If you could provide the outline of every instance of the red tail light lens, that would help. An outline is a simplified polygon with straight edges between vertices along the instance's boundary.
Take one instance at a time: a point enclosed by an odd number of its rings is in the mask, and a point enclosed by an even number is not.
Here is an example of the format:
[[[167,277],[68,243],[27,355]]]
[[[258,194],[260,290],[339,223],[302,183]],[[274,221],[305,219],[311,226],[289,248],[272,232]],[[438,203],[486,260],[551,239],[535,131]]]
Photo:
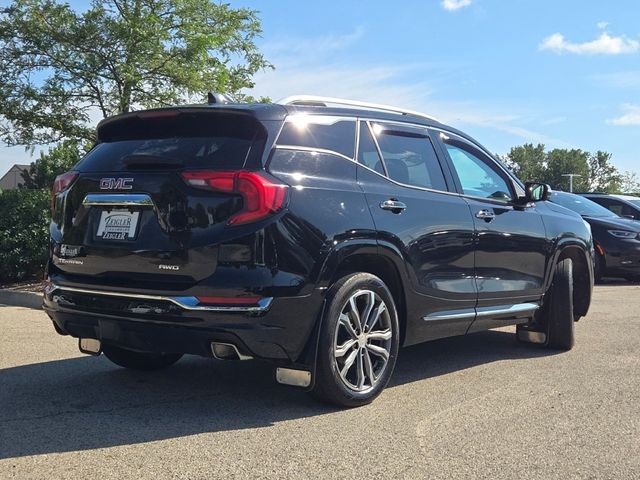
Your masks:
[[[193,171],[181,173],[182,177],[189,185],[194,187],[209,190],[240,194],[243,198],[244,204],[243,209],[229,218],[227,223],[231,225],[243,224],[259,220],[277,212],[284,207],[286,197],[287,185],[274,183],[269,179],[257,173],[241,171],[236,172],[230,171]]]
[[[51,209],[53,214],[55,206],[56,196],[60,193],[65,191],[71,186],[78,176],[78,172],[73,171],[69,171],[57,176],[54,181],[52,189],[52,200]]]

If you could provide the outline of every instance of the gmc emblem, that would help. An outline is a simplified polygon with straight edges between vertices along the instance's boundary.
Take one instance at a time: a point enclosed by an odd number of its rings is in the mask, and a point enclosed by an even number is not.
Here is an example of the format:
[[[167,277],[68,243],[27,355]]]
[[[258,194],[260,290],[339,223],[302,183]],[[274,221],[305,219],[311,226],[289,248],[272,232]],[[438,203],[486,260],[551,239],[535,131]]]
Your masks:
[[[100,189],[105,190],[112,190],[116,189],[123,190],[128,190],[132,189],[133,178],[100,178]]]

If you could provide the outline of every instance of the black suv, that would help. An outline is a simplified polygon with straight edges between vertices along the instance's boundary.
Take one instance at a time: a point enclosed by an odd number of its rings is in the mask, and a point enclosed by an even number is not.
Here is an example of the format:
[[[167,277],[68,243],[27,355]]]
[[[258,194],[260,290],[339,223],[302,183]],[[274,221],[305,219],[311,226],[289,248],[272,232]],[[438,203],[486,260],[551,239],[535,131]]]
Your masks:
[[[463,133],[419,113],[384,106],[300,95],[274,104],[211,104],[134,112],[106,119],[97,126],[97,145],[69,172],[55,180],[50,250],[44,306],[59,333],[78,337],[81,352],[104,355],[121,367],[152,370],[174,364],[184,353],[227,359],[259,358],[274,363],[277,382],[306,388],[322,399],[349,407],[373,401],[390,379],[400,346],[516,324],[518,339],[566,350],[574,345],[574,321],[588,313],[593,283],[591,230],[578,214],[548,202],[548,186],[521,183],[482,146]]]

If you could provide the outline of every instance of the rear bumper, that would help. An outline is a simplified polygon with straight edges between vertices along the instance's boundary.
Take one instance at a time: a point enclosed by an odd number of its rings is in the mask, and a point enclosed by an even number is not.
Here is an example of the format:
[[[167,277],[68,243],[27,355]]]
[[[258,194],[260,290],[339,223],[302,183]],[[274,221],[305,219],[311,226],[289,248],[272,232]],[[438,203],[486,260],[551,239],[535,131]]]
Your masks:
[[[142,351],[181,353],[212,356],[210,344],[214,341],[234,344],[242,354],[267,360],[288,363],[297,362],[304,353],[320,313],[323,299],[319,292],[303,297],[284,297],[267,299],[258,306],[198,308],[182,300],[175,302],[161,296],[132,294],[52,285],[45,290],[43,307],[60,332],[79,338],[96,338],[104,343]]]

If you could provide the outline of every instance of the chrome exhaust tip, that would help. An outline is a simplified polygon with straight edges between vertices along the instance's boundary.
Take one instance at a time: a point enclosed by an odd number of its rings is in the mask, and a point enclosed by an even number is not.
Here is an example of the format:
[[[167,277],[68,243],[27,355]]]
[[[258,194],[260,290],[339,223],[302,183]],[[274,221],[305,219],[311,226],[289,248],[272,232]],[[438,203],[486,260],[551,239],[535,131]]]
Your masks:
[[[79,349],[82,353],[91,355],[95,356],[99,356],[102,352],[101,345],[101,341],[96,339],[88,338],[79,338]]]
[[[215,342],[211,342],[211,350],[214,357],[219,360],[249,360],[254,357],[242,354],[235,345],[228,343]]]

